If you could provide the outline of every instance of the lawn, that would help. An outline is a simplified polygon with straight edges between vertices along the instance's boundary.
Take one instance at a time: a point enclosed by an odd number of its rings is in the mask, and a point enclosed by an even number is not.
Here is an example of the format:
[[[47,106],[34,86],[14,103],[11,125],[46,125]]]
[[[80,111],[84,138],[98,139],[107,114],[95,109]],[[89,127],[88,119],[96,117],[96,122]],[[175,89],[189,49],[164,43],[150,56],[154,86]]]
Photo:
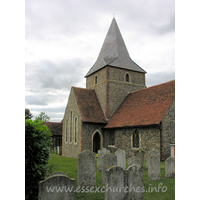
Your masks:
[[[144,200],[171,200],[175,199],[175,178],[165,178],[165,163],[163,162],[162,161],[160,165],[161,169],[161,180],[157,181],[148,181],[148,172],[146,168],[144,167],[144,183],[145,189],[144,196]],[[52,173],[56,171],[60,171],[64,172],[68,174],[68,177],[75,179],[75,188],[77,185],[77,177],[78,159],[65,157],[55,154],[51,154],[51,158],[48,163],[52,166]],[[105,198],[105,193],[75,193],[75,200],[104,200]],[[96,171],[96,185],[102,187],[102,177],[101,172]],[[158,189],[159,183],[162,188],[158,191],[160,192],[155,191],[155,189],[151,192],[150,192],[153,188]],[[144,165],[145,166],[146,162]]]

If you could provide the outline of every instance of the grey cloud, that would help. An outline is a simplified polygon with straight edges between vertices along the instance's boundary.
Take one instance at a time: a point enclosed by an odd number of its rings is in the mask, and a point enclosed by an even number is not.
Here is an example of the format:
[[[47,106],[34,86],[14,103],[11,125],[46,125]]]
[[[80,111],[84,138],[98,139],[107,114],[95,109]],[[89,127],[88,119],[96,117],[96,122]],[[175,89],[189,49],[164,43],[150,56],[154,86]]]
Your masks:
[[[48,61],[42,61],[34,64],[32,63],[26,63],[26,89],[29,91],[39,91],[41,92],[42,90],[47,91],[58,90],[63,89],[61,90],[69,91],[71,87],[79,81],[83,79],[85,74],[84,70],[83,70],[85,65],[83,61],[76,60],[73,60],[69,61],[65,61],[61,63],[56,63]]]
[[[155,85],[169,81],[174,80],[175,78],[175,72],[168,72],[170,73],[162,72],[158,72],[160,73],[148,74],[146,76],[146,83],[147,87]]]
[[[164,24],[157,26],[153,25],[152,27],[157,33],[162,35],[167,33],[175,31],[175,16],[174,14],[170,17],[169,21]]]
[[[51,108],[47,107],[39,108],[33,108],[29,110],[31,111],[41,112],[50,113],[54,113],[56,111],[58,113],[64,113],[66,107],[65,106],[62,106],[58,107],[49,107]]]
[[[27,103],[30,105],[48,105],[46,101],[40,96],[33,96],[29,95],[25,97],[26,104]]]
[[[60,90],[58,91],[53,94],[45,93],[41,92],[36,94],[37,93],[33,93],[33,95],[27,95],[25,98],[25,102],[29,105],[48,105],[52,103],[54,103],[67,102],[68,96],[69,95],[65,92],[62,93],[62,90]]]
[[[50,0],[46,1],[42,0],[38,1],[36,0],[34,1],[30,1],[26,2],[26,22],[25,20],[26,28],[26,39],[35,39],[44,41],[51,40],[55,40],[61,36],[69,36],[71,37],[75,35],[80,34],[80,32],[85,30],[95,24],[95,19],[94,14],[96,13],[91,10],[88,12],[89,9],[88,6],[85,2],[77,4],[77,2],[73,1],[52,1]],[[72,19],[74,20],[67,20]]]

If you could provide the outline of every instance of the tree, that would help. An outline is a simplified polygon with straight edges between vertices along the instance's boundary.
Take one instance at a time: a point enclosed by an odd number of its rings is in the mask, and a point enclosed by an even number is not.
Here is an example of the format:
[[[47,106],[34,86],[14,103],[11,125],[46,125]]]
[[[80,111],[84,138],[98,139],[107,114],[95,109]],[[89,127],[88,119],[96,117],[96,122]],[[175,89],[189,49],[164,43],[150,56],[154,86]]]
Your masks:
[[[43,180],[47,177],[49,169],[48,160],[50,158],[50,154],[52,142],[52,135],[50,131],[44,123],[44,122],[39,119],[33,121],[30,119],[25,119],[25,199],[28,200],[34,200],[38,199],[38,193],[39,181]]]
[[[36,116],[36,120],[39,119],[45,122],[45,121],[49,121],[50,119],[50,117],[49,116],[44,113],[46,112],[41,112],[37,118]]]
[[[25,118],[27,119],[31,119],[33,116],[29,109],[27,108],[25,108]]]

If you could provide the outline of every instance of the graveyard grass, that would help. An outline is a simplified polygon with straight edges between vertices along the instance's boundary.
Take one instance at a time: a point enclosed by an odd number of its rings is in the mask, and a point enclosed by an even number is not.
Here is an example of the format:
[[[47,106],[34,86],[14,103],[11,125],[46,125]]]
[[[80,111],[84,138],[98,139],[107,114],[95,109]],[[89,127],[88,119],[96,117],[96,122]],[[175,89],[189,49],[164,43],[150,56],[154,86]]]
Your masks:
[[[159,183],[161,187],[167,186],[167,190],[166,192],[162,192],[162,187],[159,192],[156,192],[155,189],[151,192],[144,192],[144,200],[169,200],[175,199],[175,178],[165,178],[165,162],[161,162],[160,166],[161,168],[161,180],[157,181],[148,181],[148,171],[145,166],[146,163],[144,161],[144,168],[143,166],[144,172],[144,181],[145,191],[151,191],[154,187],[158,190]],[[56,171],[61,171],[67,173],[69,178],[71,178],[75,179],[75,187],[77,187],[77,175],[78,163],[78,159],[74,158],[70,158],[62,156],[52,153],[49,162],[52,168],[52,173]],[[75,193],[75,200],[104,200],[105,198],[105,193],[83,193],[79,192],[81,193]],[[96,185],[101,187],[103,186],[102,181],[102,173],[97,171],[96,172]],[[128,159],[126,165],[127,167],[128,165]]]

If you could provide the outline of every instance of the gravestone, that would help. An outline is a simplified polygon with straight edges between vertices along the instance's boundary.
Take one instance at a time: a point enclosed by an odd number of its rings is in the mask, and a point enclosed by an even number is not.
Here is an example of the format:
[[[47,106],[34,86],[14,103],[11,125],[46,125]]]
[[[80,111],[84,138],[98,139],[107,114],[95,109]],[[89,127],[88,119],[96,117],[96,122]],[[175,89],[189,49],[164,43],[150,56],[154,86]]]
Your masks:
[[[168,178],[175,177],[175,157],[169,157],[169,158],[165,160],[165,177]]]
[[[57,154],[60,154],[60,148],[61,147],[57,146]]]
[[[82,151],[78,156],[78,185],[81,186],[95,186],[96,184],[96,154],[94,152],[88,151]]]
[[[126,174],[123,168],[122,168],[118,166],[113,166],[108,169],[105,174],[106,176],[105,183],[107,190],[107,192],[105,192],[105,200],[121,200],[125,199],[126,194],[124,190],[124,186],[126,178]]]
[[[58,171],[54,172],[50,175],[52,176],[53,175],[63,175],[68,176],[67,173],[62,172]]]
[[[106,175],[105,174],[107,170],[111,167],[115,165],[117,165],[117,156],[113,154],[109,153],[104,155],[103,154],[102,161],[102,183],[105,184]]]
[[[148,180],[160,180],[160,159],[158,155],[151,155],[149,158],[148,173]]]
[[[105,200],[142,200],[143,198],[143,194],[144,190],[143,185],[143,170],[139,163],[134,165],[130,166],[127,170],[117,166],[110,167],[106,172],[106,181],[105,183],[106,187]]]
[[[110,151],[105,148],[101,148],[103,149],[98,150],[98,156],[97,169],[98,171],[102,171],[102,156],[108,153],[110,153]]]
[[[117,166],[119,166],[123,168],[124,169],[126,169],[126,155],[125,150],[118,149],[115,153],[115,154],[117,157]]]
[[[128,160],[128,167],[132,166],[130,165],[136,165],[134,164],[139,165],[142,167],[141,164],[141,159],[136,156],[134,156],[129,159]]]
[[[148,168],[149,162],[149,160],[150,156],[155,155],[159,156],[159,154],[157,150],[156,149],[152,149],[154,150],[149,151],[147,157],[146,168]]]
[[[143,170],[141,166],[141,162],[140,164],[134,164],[127,169],[127,183],[129,190],[128,197],[127,195],[127,200],[139,200],[143,199],[143,181]]]
[[[137,150],[134,154],[136,156],[141,160],[141,167],[143,167],[144,157],[145,153],[146,152],[141,149]]]
[[[73,179],[71,179],[65,175],[61,174],[53,175],[52,175],[43,181],[40,181],[39,184],[39,191],[38,200],[50,200],[63,199],[74,200],[74,190],[75,180]]]

